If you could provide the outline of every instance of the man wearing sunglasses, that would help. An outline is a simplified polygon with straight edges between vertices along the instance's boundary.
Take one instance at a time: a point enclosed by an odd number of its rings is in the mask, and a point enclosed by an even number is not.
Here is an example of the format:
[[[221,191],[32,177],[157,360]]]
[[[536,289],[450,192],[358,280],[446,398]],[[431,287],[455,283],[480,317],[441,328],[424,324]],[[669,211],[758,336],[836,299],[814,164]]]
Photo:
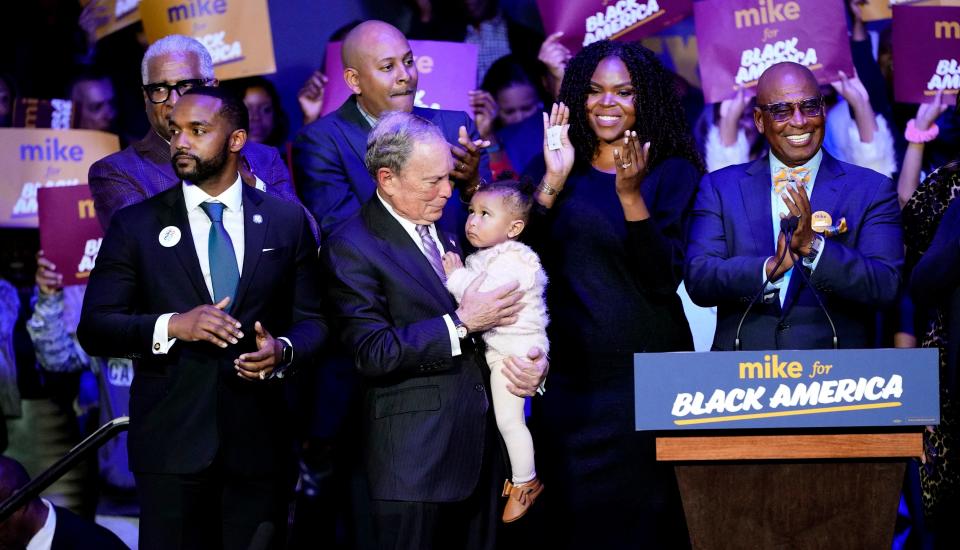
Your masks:
[[[180,181],[173,172],[171,162],[170,131],[167,120],[180,97],[193,87],[219,85],[214,73],[212,58],[204,46],[193,38],[180,35],[169,35],[152,44],[144,55],[141,67],[145,108],[151,128],[143,139],[116,153],[103,158],[91,166],[88,179],[100,224],[106,229],[113,214],[121,208],[134,204],[177,185]],[[240,161],[244,182],[279,197],[299,203],[293,188],[288,171],[277,149],[248,141],[244,147]]]
[[[875,312],[894,301],[899,287],[903,253],[899,211],[894,184],[887,176],[837,160],[821,147],[824,138],[825,110],[816,79],[809,69],[794,63],[781,63],[767,68],[758,81],[754,123],[770,144],[770,153],[753,162],[729,167],[703,176],[692,211],[686,262],[686,287],[695,304],[719,307],[713,349],[732,350],[739,334],[741,349],[815,349],[835,346],[832,326],[818,304],[818,295],[836,327],[838,348],[874,347],[875,343]],[[759,299],[740,326],[745,310],[759,293]]]

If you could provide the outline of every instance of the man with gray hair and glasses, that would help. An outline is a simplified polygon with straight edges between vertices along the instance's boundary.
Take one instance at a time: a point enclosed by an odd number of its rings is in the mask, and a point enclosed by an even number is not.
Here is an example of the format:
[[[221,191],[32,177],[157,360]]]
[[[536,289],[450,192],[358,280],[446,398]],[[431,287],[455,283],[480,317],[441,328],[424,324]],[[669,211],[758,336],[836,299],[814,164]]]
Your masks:
[[[386,112],[368,136],[365,163],[377,186],[374,196],[329,239],[323,250],[330,297],[339,318],[344,342],[352,351],[356,368],[364,380],[364,456],[372,503],[373,521],[379,548],[494,548],[499,517],[495,476],[503,467],[489,397],[489,374],[480,333],[491,328],[515,323],[520,307],[516,281],[486,292],[478,291],[484,276],[478,277],[466,291],[459,306],[446,289],[441,257],[446,253],[461,253],[455,237],[435,227],[452,192],[450,176],[453,160],[442,132],[428,120],[405,112]],[[521,396],[533,395],[544,379],[548,365],[542,350],[533,348],[527,358],[509,357],[504,370],[511,392]]]
[[[140,202],[181,183],[172,170],[170,147],[170,131],[167,120],[175,105],[184,92],[194,87],[218,85],[211,56],[204,46],[193,38],[181,35],[169,35],[152,44],[143,57],[141,69],[146,114],[151,127],[144,139],[98,161],[91,166],[88,179],[99,221],[105,230],[114,213],[123,207]],[[240,165],[244,182],[272,194],[299,204],[286,167],[276,149],[249,141],[243,148]]]

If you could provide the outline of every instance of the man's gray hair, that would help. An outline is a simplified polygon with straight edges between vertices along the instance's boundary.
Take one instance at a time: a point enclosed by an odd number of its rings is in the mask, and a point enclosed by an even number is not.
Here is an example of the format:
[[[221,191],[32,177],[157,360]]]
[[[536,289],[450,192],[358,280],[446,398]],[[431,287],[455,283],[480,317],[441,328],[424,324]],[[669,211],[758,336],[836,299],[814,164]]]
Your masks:
[[[207,80],[215,78],[212,58],[209,52],[202,43],[191,37],[173,34],[163,37],[152,44],[146,51],[141,64],[141,76],[144,85],[149,84],[148,65],[151,60],[160,56],[174,54],[193,54],[199,59],[200,67],[200,77]]]
[[[365,163],[369,172],[376,181],[379,168],[389,168],[395,173],[400,173],[411,155],[415,143],[421,142],[431,139],[437,139],[444,143],[445,139],[439,128],[431,122],[417,115],[400,111],[392,111],[383,114],[368,136]]]

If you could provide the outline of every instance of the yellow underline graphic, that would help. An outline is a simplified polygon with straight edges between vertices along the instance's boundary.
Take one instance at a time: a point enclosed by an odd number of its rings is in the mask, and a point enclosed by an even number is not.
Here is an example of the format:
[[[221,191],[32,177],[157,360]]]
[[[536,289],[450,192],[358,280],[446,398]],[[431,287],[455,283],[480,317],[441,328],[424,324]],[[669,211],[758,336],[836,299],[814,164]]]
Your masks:
[[[666,13],[666,9],[662,9],[657,12],[638,22],[610,36],[610,40],[615,39],[635,30],[641,26],[644,25]]]
[[[902,402],[887,402],[883,403],[878,403],[820,408],[816,409],[811,409],[793,410],[728,416],[683,420],[674,420],[675,425],[688,425],[749,420],[778,417],[813,414],[854,411],[896,407],[902,406]]]

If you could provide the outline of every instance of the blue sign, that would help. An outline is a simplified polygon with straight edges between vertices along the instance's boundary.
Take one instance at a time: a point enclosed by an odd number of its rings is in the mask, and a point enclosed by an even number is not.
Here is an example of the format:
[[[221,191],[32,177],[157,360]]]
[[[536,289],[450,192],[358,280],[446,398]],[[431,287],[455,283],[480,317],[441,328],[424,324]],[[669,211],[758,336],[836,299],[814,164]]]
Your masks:
[[[791,350],[728,352],[635,354],[635,421],[637,430],[679,430],[732,429],[934,425],[939,423],[938,349],[871,349],[867,350]]]

